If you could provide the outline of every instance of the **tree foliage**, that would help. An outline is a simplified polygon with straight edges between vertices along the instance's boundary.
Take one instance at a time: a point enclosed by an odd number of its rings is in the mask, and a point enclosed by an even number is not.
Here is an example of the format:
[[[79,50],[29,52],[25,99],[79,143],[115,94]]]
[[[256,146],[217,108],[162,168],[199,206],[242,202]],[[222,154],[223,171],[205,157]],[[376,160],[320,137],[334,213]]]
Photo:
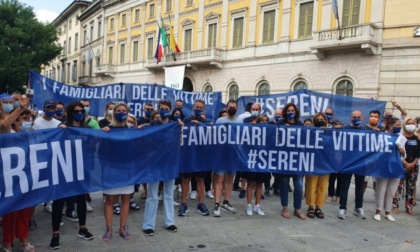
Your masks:
[[[0,93],[7,91],[10,92],[17,90],[23,91],[23,85],[27,84],[29,70],[39,71],[42,65],[46,65],[61,52],[61,47],[56,43],[58,36],[57,31],[53,25],[40,23],[36,18],[32,8],[20,3],[16,0],[0,0]]]

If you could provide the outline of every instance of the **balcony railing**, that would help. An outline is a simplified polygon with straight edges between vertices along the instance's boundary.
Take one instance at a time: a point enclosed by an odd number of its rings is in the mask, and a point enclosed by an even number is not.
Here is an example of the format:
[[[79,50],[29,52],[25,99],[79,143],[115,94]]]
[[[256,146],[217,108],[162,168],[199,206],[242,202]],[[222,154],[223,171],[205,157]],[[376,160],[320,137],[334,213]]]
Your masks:
[[[114,73],[114,66],[110,64],[101,64],[103,65],[99,65],[93,70],[95,75],[109,75]]]

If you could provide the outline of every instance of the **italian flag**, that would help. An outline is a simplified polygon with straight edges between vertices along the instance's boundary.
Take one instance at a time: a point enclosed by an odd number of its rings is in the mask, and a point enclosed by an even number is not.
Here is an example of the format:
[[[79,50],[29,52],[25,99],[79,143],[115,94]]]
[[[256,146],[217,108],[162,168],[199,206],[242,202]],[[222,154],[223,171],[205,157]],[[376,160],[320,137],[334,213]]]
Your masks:
[[[160,28],[159,26],[158,42],[155,54],[155,58],[157,59],[157,63],[159,63],[160,62],[162,57],[164,54],[164,48],[167,47],[168,47],[168,42],[165,31],[164,26],[163,24]]]

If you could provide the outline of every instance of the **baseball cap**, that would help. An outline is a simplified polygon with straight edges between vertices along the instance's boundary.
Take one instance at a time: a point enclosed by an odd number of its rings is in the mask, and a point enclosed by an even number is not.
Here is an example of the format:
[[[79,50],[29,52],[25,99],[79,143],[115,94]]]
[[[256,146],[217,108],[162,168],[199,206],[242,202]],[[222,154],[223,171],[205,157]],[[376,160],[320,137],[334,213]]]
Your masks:
[[[52,106],[56,106],[57,104],[55,101],[51,100],[46,100],[44,103],[44,107]]]

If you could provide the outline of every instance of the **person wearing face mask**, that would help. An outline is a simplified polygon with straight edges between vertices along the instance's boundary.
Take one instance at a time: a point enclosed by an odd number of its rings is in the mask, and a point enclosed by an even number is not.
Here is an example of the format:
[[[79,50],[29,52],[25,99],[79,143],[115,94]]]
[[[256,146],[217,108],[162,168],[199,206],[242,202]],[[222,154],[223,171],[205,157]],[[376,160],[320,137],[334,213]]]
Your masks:
[[[151,103],[147,103],[144,105],[143,112],[143,116],[138,119],[137,123],[138,125],[149,124],[151,120],[151,116],[154,111],[153,104]]]
[[[348,192],[353,174],[348,174],[340,173],[339,175],[341,179],[340,195],[340,199],[339,203],[340,203],[339,211],[337,217],[343,220],[346,218],[347,200],[348,196]],[[362,219],[366,218],[364,213],[363,206],[363,190],[364,180],[365,176],[355,174],[355,203],[354,214],[358,217]],[[362,130],[363,128],[361,124],[363,119],[362,111],[356,110],[352,112],[350,117],[351,123],[350,125],[344,127],[344,129]]]
[[[102,238],[103,241],[107,242],[111,240],[113,231],[112,226],[113,221],[114,205],[116,203],[119,196],[121,197],[121,202],[119,215],[120,215],[119,235],[125,240],[131,239],[131,235],[128,231],[127,222],[129,210],[130,194],[134,193],[134,185],[126,186],[104,190],[103,193],[105,197],[104,211],[106,227],[106,231]],[[129,127],[127,123],[128,119],[129,108],[127,104],[123,103],[115,104],[112,117],[111,124],[101,129],[106,132],[112,132],[112,129],[121,129]]]
[[[14,108],[20,107],[19,106],[19,101],[22,96],[21,92],[18,91],[14,91],[11,96],[12,96],[12,97],[14,101]]]
[[[60,225],[64,204],[68,198],[61,198],[53,201],[52,208],[52,224],[53,232],[49,247],[54,250],[60,248]],[[59,125],[59,127],[64,129],[68,127],[73,127],[84,128],[88,127],[85,123],[84,119],[85,113],[83,108],[83,104],[77,101],[74,101],[66,106],[66,112],[68,116],[66,122]],[[79,227],[78,236],[86,240],[91,240],[95,237],[90,233],[86,227],[86,215],[87,211],[86,206],[86,201],[85,194],[81,194],[79,195],[73,196],[77,205],[77,212]]]
[[[155,228],[159,199],[158,192],[159,185],[159,181],[155,181],[147,184],[148,191],[146,200],[146,204],[144,214],[144,218],[142,228],[144,234],[148,236],[153,236]],[[171,232],[177,232],[177,227],[175,226],[174,209],[174,192],[173,188],[174,188],[175,179],[171,179],[163,182],[163,193],[164,215],[164,223],[165,229]],[[151,121],[150,126],[162,125],[170,122],[171,108],[171,102],[167,100],[161,100],[158,105],[159,113],[161,117],[160,120],[155,120]],[[178,120],[178,125],[182,127],[184,123],[180,120]],[[142,128],[145,126],[139,125],[138,128]]]
[[[294,215],[302,220],[306,220],[306,216],[302,212],[301,210],[303,190],[303,180],[304,176],[300,175],[278,174],[280,181],[280,194],[281,204],[283,208],[282,211],[282,217],[289,219],[290,215],[288,208],[288,200],[289,184],[290,178],[292,178],[294,187],[293,196]],[[292,103],[289,103],[284,106],[282,113],[284,120],[278,124],[281,125],[285,125],[290,127],[297,126],[303,126],[303,124],[300,120],[300,112],[296,105]]]
[[[14,101],[12,97],[10,95],[6,94],[2,94],[0,97],[1,102],[3,106],[3,111],[1,112],[5,115],[7,115],[13,110],[14,106]]]
[[[44,129],[57,128],[57,127],[61,122],[56,119],[53,117],[55,113],[56,107],[57,102],[50,100],[48,100],[44,102],[43,113],[41,117],[36,118],[33,125],[33,129],[36,130]]]
[[[56,109],[53,117],[61,122],[66,122],[67,120],[67,118],[65,112],[64,105],[61,101],[57,101]]]
[[[305,176],[306,203],[308,206],[307,215],[310,219],[316,217],[320,219],[324,219],[324,215],[321,209],[324,206],[327,189],[327,185],[329,180],[329,174],[325,175],[309,175]],[[327,118],[325,114],[321,112],[319,112],[314,115],[313,120],[314,126],[320,128],[327,128],[328,124]]]
[[[85,99],[81,99],[83,100],[79,101],[83,104],[85,112],[85,116],[84,121],[85,119],[86,123],[90,128],[95,129],[101,129],[101,128],[97,120],[96,120],[90,116],[90,104],[89,100]]]
[[[221,217],[221,206],[226,211],[230,213],[236,213],[236,209],[229,203],[233,187],[233,180],[235,175],[234,171],[223,170],[214,171],[214,187],[215,195],[214,201],[215,203],[213,211],[213,217]],[[229,100],[227,104],[227,112],[228,112],[227,116],[218,118],[215,124],[234,123],[243,123],[243,121],[239,119],[236,115],[237,111],[237,104],[236,100]],[[222,189],[224,189],[224,200],[222,205],[220,205],[220,201],[222,192]]]
[[[171,118],[174,122],[175,121],[181,120],[182,122],[185,118],[185,116],[182,109],[178,108],[176,108],[172,111]]]
[[[329,107],[325,110],[325,115],[326,115],[328,122],[327,127],[330,128],[340,129],[344,127],[343,126],[342,123],[338,120],[334,120],[334,112],[333,108]]]
[[[209,216],[209,211],[204,203],[205,188],[204,179],[207,176],[209,176],[208,172],[204,171],[203,172],[191,173],[180,173],[182,184],[182,191],[181,204],[179,208],[178,215],[182,217],[186,215],[188,211],[187,200],[188,193],[190,189],[190,182],[194,176],[197,183],[196,188],[198,196],[199,202],[196,209],[198,213],[204,216]],[[201,125],[208,123],[207,119],[206,119],[201,115],[205,113],[205,102],[202,100],[196,100],[193,107],[193,114],[184,118],[183,122],[184,124]]]
[[[114,106],[115,108],[115,103],[113,102],[109,102],[108,104],[107,102],[105,109],[104,118],[98,121],[99,125],[101,129],[107,126],[111,123],[113,112]]]
[[[415,132],[416,130],[415,120],[411,118],[406,118],[403,125],[402,129],[402,133],[399,138],[405,137],[405,144],[404,146],[406,155],[402,162],[404,167],[405,173],[404,177],[405,183],[405,203],[407,215],[408,214],[412,216],[416,215],[412,208],[413,206],[413,197],[415,182],[417,178],[418,172],[418,162],[420,155],[420,142]],[[395,194],[393,204],[393,213],[398,214],[399,212],[399,199],[398,195],[402,194],[403,184],[404,183],[400,183]],[[399,142],[399,139],[396,141]]]

